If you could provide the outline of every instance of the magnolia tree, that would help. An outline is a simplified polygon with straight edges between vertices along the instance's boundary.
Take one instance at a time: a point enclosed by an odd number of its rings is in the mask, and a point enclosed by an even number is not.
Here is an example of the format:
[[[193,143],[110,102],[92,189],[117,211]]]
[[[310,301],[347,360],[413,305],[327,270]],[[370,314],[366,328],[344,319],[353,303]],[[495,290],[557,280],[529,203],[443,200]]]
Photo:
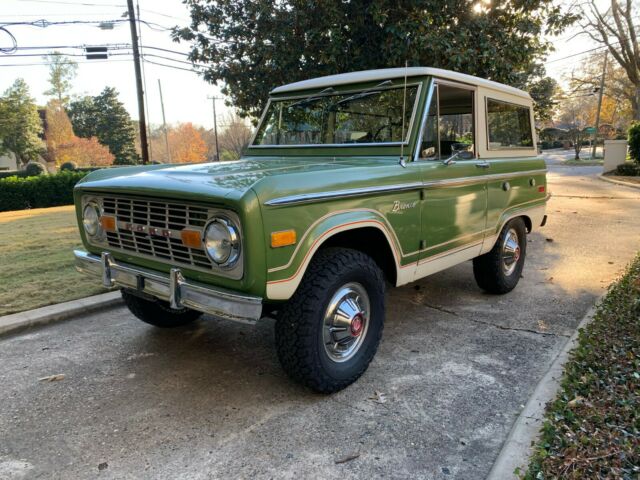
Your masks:
[[[575,18],[563,12],[554,0],[420,0],[409,2],[386,0],[359,1],[327,0],[322,2],[254,0],[183,0],[190,10],[192,22],[189,27],[174,30],[174,39],[191,43],[190,60],[208,65],[203,74],[205,79],[213,83],[223,82],[222,91],[243,116],[257,117],[263,108],[270,90],[277,85],[318,76],[361,70],[409,65],[439,67],[467,73],[521,87],[540,80],[542,75],[541,60],[552,46],[542,35],[559,33]]]

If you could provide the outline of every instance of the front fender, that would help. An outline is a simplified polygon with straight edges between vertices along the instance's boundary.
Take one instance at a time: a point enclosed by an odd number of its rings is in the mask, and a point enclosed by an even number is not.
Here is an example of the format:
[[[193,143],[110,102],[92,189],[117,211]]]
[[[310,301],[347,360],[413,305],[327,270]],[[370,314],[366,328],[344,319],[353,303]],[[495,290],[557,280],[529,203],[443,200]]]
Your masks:
[[[402,255],[400,245],[392,227],[384,216],[379,211],[363,208],[356,208],[347,210],[330,212],[313,222],[306,231],[299,236],[299,240],[292,254],[287,262],[268,269],[267,275],[266,298],[272,300],[288,300],[297,289],[311,260],[316,252],[328,239],[337,234],[349,230],[370,227],[380,230],[384,235],[394,255],[396,271],[399,267]]]

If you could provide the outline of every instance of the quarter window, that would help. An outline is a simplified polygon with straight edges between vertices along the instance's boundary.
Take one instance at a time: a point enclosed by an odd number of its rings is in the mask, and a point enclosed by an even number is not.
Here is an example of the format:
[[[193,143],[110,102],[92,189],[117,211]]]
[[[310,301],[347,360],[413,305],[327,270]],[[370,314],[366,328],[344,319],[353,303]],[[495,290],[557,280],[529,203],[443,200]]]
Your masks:
[[[429,109],[422,136],[422,142],[420,148],[420,158],[434,160],[451,158],[453,154],[457,160],[466,160],[475,158],[474,109],[474,91],[445,84],[436,84]]]
[[[528,107],[487,98],[488,150],[506,149],[533,148],[533,143],[530,114],[530,110]]]

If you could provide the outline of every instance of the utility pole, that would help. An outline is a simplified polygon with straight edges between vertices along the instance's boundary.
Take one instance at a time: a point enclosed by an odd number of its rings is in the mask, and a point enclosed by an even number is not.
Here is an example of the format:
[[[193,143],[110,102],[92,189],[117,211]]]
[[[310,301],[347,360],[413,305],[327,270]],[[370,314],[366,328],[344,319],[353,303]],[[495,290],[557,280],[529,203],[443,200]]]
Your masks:
[[[214,97],[207,97],[212,100],[213,110],[214,131],[216,150],[216,161],[220,161],[219,152],[218,136],[217,127],[217,121],[216,104],[216,100],[221,100],[221,98],[213,96]]]
[[[137,95],[138,103],[139,123],[142,157],[142,164],[149,164],[149,157],[147,133],[146,119],[144,103],[144,95],[142,81],[140,56],[136,23],[136,18],[134,9],[133,0],[127,0],[129,22],[130,26],[134,65],[135,69]]]
[[[170,149],[169,148],[168,135],[167,131],[165,113],[163,99],[161,84],[160,78],[158,80],[158,84],[160,99],[162,116],[165,141],[167,156],[169,163],[172,162]]]
[[[607,64],[608,55],[608,51],[605,51],[603,66],[600,82],[598,103],[595,124],[595,130],[593,134],[593,143],[591,155],[591,159],[594,160],[595,159],[597,144],[597,137],[599,128],[601,108],[602,104],[605,79]]]

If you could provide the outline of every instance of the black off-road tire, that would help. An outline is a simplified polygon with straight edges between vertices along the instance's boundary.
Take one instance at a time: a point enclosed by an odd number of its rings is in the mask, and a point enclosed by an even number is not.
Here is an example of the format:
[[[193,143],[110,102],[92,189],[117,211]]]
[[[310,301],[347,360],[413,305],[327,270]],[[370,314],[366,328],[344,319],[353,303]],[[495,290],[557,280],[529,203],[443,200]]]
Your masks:
[[[142,298],[122,288],[121,293],[125,304],[133,315],[144,322],[157,327],[164,328],[173,328],[183,326],[196,320],[202,315],[200,312],[186,308],[177,310],[170,307],[168,303],[160,300]]]
[[[495,294],[504,294],[509,292],[515,288],[518,283],[521,276],[525,261],[527,241],[526,236],[526,227],[522,218],[518,217],[508,222],[503,228],[494,246],[491,251],[474,259],[473,262],[473,270],[475,279],[478,286],[487,292]],[[511,229],[516,230],[520,252],[514,271],[507,275],[503,268],[502,250],[505,239]]]
[[[385,286],[384,275],[373,259],[359,251],[343,248],[328,248],[318,252],[311,261],[298,289],[290,300],[280,308],[275,327],[275,336],[277,352],[282,367],[293,380],[321,393],[331,393],[343,389],[358,379],[366,370],[376,352],[382,335],[385,312]],[[360,347],[350,359],[339,363],[332,360],[325,350],[323,340],[324,316],[330,301],[335,293],[348,282],[357,282],[365,289],[370,303],[370,313],[368,328],[365,332]]]

